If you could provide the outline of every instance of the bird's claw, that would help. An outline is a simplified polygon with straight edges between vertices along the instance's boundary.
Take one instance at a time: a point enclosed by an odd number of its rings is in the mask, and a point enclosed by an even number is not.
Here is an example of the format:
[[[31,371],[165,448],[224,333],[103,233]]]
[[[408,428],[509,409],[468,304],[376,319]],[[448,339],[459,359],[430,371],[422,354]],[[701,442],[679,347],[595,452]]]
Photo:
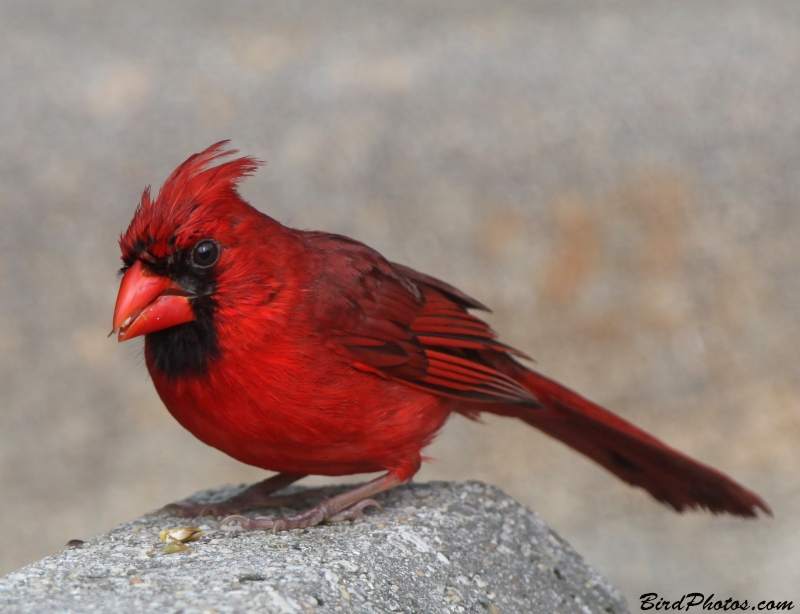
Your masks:
[[[258,507],[293,507],[297,505],[304,504],[311,498],[326,496],[322,489],[309,489],[288,495],[278,495],[260,496],[256,493],[244,493],[216,503],[200,504],[188,502],[177,502],[166,505],[155,514],[163,514],[172,512],[182,518],[202,516],[222,516],[236,514],[246,510]]]
[[[224,518],[220,521],[218,526],[221,528],[224,526],[228,526],[234,523],[238,523],[241,529],[246,530],[250,530],[256,528],[255,526],[252,526],[255,519],[250,518],[242,515],[231,515]]]
[[[253,518],[240,515],[232,515],[222,519],[219,523],[220,528],[237,523],[242,530],[271,530],[275,533],[292,528],[300,528],[298,527],[288,527],[286,519],[282,518],[257,517]]]
[[[379,512],[384,510],[380,503],[373,499],[365,499],[327,519],[330,522],[334,522],[359,519],[363,516],[365,508],[372,506],[378,508]]]
[[[250,518],[242,515],[231,515],[221,520],[218,526],[222,527],[236,522],[243,530],[270,530],[274,533],[287,530],[313,527],[324,521],[334,522],[358,519],[362,517],[365,508],[373,506],[382,511],[382,507],[375,499],[365,499],[343,510],[337,511],[328,509],[324,502],[308,510],[292,516],[275,518],[263,517]]]

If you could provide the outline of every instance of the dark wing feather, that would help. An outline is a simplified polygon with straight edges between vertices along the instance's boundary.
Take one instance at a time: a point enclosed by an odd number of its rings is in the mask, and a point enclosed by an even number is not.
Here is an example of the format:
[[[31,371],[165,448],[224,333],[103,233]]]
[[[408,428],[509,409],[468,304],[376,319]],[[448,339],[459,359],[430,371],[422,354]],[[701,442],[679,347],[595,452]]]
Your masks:
[[[413,323],[412,327],[418,338],[425,346],[433,347],[473,349],[473,350],[492,349],[529,359],[527,355],[496,340],[497,335],[488,324],[465,311],[473,304],[481,304],[458,291],[460,295],[453,300],[451,292],[446,295],[439,287],[453,288],[443,283],[424,275],[425,280],[437,281],[438,286],[433,286],[426,282],[419,281],[418,286],[425,296],[426,301],[423,310]],[[406,266],[404,270],[411,271]]]
[[[434,289],[449,299],[459,307],[477,309],[490,312],[492,311],[480,302],[447,283],[422,273],[403,265],[396,263],[391,263],[391,266],[398,272],[416,284]]]
[[[318,298],[315,316],[319,333],[325,336],[328,345],[334,352],[353,361],[357,367],[378,372],[386,376],[406,380],[414,380],[425,375],[429,366],[424,350],[411,328],[411,324],[424,306],[424,297],[417,287],[395,271],[378,253],[359,242],[342,236],[318,232],[305,234],[312,250],[324,261],[320,262],[323,273],[316,279],[314,290]]]
[[[479,402],[499,402],[539,407],[539,403],[529,390],[516,381],[487,363],[481,356],[481,351],[490,350],[526,357],[526,355],[496,340],[496,333],[483,321],[467,312],[468,307],[477,308],[478,302],[445,283],[403,267],[404,272],[413,274],[418,287],[425,297],[425,303],[420,313],[410,325],[424,349],[429,363],[427,373],[413,384],[430,389],[439,393]]]
[[[482,360],[480,351],[490,350],[525,355],[495,340],[497,336],[486,323],[466,312],[468,308],[486,309],[483,305],[450,285],[401,265],[391,264],[370,248],[349,238],[323,233],[308,233],[308,241],[325,260],[324,273],[317,278],[315,290],[320,298],[315,315],[320,333],[326,336],[328,345],[334,352],[351,360],[356,367],[373,371],[390,378],[449,397],[480,402],[540,405],[528,389]]]

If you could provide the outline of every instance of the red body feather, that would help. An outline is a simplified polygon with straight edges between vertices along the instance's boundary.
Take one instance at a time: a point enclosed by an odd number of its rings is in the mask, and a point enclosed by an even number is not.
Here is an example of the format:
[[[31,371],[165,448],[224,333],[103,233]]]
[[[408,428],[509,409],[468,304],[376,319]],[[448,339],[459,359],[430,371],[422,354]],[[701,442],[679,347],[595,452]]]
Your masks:
[[[145,356],[155,387],[174,418],[204,442],[247,464],[288,474],[348,475],[353,473],[387,471],[396,483],[410,479],[420,466],[421,452],[454,411],[472,417],[487,412],[521,419],[591,458],[627,482],[643,488],[675,509],[692,508],[754,516],[757,508],[769,511],[762,499],[724,475],[670,448],[651,436],[564,387],[524,367],[512,357],[525,355],[499,342],[488,325],[467,311],[485,307],[448,284],[386,260],[373,250],[349,238],[285,227],[246,204],[236,192],[236,181],[253,172],[258,162],[246,158],[210,165],[224,154],[220,143],[188,160],[167,181],[155,200],[147,192],[121,242],[125,267],[144,276],[161,275],[185,290],[165,293],[167,300],[188,302],[199,313],[197,288],[184,279],[193,265],[213,306],[205,324],[213,328],[213,344],[205,355],[191,358],[200,367],[183,370],[158,366],[164,342],[155,336],[156,327],[146,337]],[[185,276],[178,264],[202,240],[211,240],[220,248],[214,266],[202,270],[192,264]],[[115,316],[115,328],[127,325],[137,313],[132,307]],[[191,320],[173,328],[199,326]]]

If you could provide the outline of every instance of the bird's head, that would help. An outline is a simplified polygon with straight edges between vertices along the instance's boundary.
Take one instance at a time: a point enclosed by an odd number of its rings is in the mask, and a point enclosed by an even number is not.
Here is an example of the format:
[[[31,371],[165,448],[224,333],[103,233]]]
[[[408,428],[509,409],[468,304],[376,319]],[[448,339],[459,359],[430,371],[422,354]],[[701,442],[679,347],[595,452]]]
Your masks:
[[[146,189],[129,227],[120,237],[123,265],[121,282],[114,313],[113,328],[121,342],[144,334],[163,347],[166,372],[201,366],[206,358],[217,351],[217,333],[213,319],[220,306],[220,287],[234,282],[242,260],[242,252],[253,252],[242,245],[268,222],[277,223],[255,210],[240,197],[237,190],[238,182],[255,171],[261,163],[250,157],[242,157],[212,165],[217,159],[237,153],[226,149],[224,140],[189,158],[170,175],[155,197]]]

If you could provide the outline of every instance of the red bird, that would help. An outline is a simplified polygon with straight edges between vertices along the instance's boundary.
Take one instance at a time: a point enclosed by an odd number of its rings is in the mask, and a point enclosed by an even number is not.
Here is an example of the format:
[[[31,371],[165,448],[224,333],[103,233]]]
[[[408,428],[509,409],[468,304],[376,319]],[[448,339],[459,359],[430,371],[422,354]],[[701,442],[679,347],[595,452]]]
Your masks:
[[[584,454],[630,484],[641,488],[676,510],[704,508],[713,512],[756,517],[757,508],[771,514],[765,501],[721,473],[690,458],[588,400],[515,361],[525,354],[498,341],[490,327],[468,311],[487,308],[451,285],[387,260],[366,245],[344,236],[288,228],[250,206],[237,192],[237,183],[254,172],[261,163],[249,156],[222,162],[218,159],[237,153],[221,141],[184,162],[168,178],[154,200],[147,189],[120,243],[124,267],[112,325],[121,342],[145,334],[145,361],[159,395],[172,415],[200,440],[245,463],[279,473],[234,498],[212,505],[172,504],[181,515],[237,513],[250,507],[284,504],[288,498],[269,495],[308,474],[335,476],[380,471],[385,475],[286,518],[229,516],[246,528],[287,529],[313,526],[323,521],[357,518],[377,493],[409,481],[420,468],[422,448],[428,445],[453,412],[474,419],[484,412],[521,419]]]

